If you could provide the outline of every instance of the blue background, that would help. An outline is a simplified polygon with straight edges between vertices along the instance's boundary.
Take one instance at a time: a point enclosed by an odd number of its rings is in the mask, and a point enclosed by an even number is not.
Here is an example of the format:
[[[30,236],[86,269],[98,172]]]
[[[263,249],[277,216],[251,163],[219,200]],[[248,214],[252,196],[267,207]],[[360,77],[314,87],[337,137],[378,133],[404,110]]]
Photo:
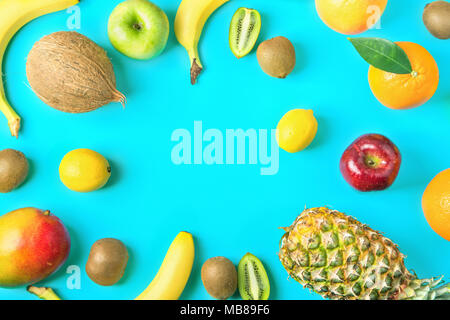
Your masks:
[[[407,256],[407,266],[423,277],[450,275],[450,243],[434,233],[425,220],[421,208],[421,196],[428,182],[439,172],[450,167],[450,61],[449,56],[450,42],[435,39],[425,29],[421,17],[426,0],[390,1],[381,21],[381,29],[368,31],[363,36],[378,36],[397,41],[414,41],[426,47],[435,58],[440,69],[441,79],[436,95],[424,106],[408,111],[391,110],[379,104],[370,91],[367,79],[368,66],[358,55],[345,36],[326,27],[318,17],[312,0],[245,1],[232,0],[215,13],[206,25],[200,44],[200,52],[205,68],[196,86],[189,85],[187,53],[177,42],[173,32],[173,23],[179,1],[154,0],[169,16],[171,31],[167,47],[161,56],[149,61],[134,61],[118,53],[109,42],[106,31],[108,16],[120,1],[85,1],[81,3],[81,32],[106,49],[113,62],[120,90],[128,97],[125,111],[119,104],[112,104],[91,113],[76,115],[59,112],[43,104],[28,87],[25,71],[26,56],[35,42],[45,35],[67,29],[66,21],[71,15],[62,12],[42,17],[25,26],[12,41],[5,59],[6,91],[10,101],[24,120],[19,140],[10,137],[5,120],[1,118],[0,149],[13,148],[23,151],[30,160],[32,169],[29,179],[19,190],[0,196],[1,213],[27,206],[49,209],[66,223],[72,238],[72,249],[67,263],[60,271],[42,283],[56,289],[65,299],[130,299],[140,293],[154,277],[169,245],[179,231],[190,231],[195,237],[197,251],[193,272],[182,299],[210,299],[202,285],[200,277],[201,265],[207,258],[222,255],[237,263],[246,252],[252,252],[263,261],[271,278],[271,299],[320,299],[290,279],[277,258],[278,244],[283,232],[277,227],[290,225],[305,206],[330,206],[354,216],[393,239]],[[175,166],[171,160],[171,151],[175,143],[170,140],[172,132],[179,127],[193,131],[194,120],[203,121],[203,129],[273,129],[283,114],[293,108],[313,108],[319,123],[318,136],[307,150],[293,155],[280,150],[280,169],[276,176],[260,176],[260,165]],[[403,163],[395,184],[385,192],[360,193],[352,189],[342,178],[337,165],[343,151],[357,136],[372,132],[383,133],[397,144],[403,156]],[[232,15],[241,6],[256,8],[261,13],[263,25],[259,42],[282,34],[294,42],[298,61],[294,72],[284,81],[264,75],[258,65],[255,52],[240,60],[235,59],[228,46],[228,30]],[[81,147],[94,149],[111,161],[113,174],[105,189],[87,194],[79,194],[66,189],[59,180],[58,165],[66,152]],[[92,242],[104,237],[117,237],[129,247],[130,259],[124,278],[114,287],[101,287],[90,281],[83,271]],[[82,267],[81,290],[68,290],[66,286],[68,264]],[[34,299],[23,289],[0,289],[0,299]]]

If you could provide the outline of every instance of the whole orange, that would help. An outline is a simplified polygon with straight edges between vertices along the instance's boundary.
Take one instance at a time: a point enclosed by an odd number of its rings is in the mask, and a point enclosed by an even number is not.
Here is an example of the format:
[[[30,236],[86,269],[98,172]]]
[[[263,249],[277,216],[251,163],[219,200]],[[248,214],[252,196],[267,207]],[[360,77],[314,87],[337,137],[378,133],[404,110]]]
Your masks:
[[[316,0],[315,2],[317,11],[321,19],[327,26],[336,31],[348,35],[352,35],[361,33],[373,27],[379,20],[385,9],[387,4],[387,0]]]
[[[450,241],[450,168],[441,172],[430,182],[425,191],[422,198],[422,208],[426,218],[433,230],[445,239]]]
[[[368,76],[371,89],[376,98],[385,106],[394,109],[407,109],[417,107],[427,102],[434,94],[437,89],[439,82],[439,69],[433,57],[425,48],[418,44],[410,42],[396,42],[405,52],[409,59],[413,70],[411,74],[396,74],[384,71],[371,66],[369,68],[369,72]]]

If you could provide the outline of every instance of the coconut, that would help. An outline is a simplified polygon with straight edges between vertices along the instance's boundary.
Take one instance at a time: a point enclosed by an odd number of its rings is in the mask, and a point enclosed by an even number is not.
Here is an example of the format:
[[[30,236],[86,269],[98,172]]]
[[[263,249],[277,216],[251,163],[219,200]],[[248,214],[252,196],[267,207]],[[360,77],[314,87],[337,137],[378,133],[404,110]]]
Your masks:
[[[106,53],[102,48],[85,36],[75,32],[57,32],[44,37],[34,45],[28,56],[26,66],[27,77],[32,89],[43,102],[56,109],[70,113],[82,113],[92,111],[112,102],[125,103],[125,96],[116,89],[116,80],[112,64]]]

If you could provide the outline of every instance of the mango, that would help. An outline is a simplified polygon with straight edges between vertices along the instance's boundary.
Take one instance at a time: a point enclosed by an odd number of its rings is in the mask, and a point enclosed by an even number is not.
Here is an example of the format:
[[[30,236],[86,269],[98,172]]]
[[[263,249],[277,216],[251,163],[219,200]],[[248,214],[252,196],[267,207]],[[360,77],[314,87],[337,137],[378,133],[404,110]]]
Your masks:
[[[43,280],[58,270],[65,263],[70,251],[70,237],[68,231],[60,220],[49,212],[34,208],[23,208],[8,213],[0,217],[0,287],[16,287],[31,284]]]

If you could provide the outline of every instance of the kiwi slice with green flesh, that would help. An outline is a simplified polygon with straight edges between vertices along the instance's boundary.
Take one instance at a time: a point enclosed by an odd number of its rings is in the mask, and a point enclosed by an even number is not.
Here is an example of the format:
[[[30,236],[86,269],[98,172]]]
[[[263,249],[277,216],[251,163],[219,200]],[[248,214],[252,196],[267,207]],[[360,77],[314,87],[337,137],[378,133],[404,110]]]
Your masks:
[[[239,8],[233,16],[230,27],[229,37],[230,47],[233,53],[237,58],[241,58],[245,56],[250,53],[254,46],[258,38],[261,28],[261,17],[258,11],[253,9],[243,8]]]
[[[265,269],[263,265],[259,259],[251,253],[247,253],[241,260],[238,266],[238,286],[240,294],[243,300],[268,300],[270,293],[270,285],[268,277]]]

